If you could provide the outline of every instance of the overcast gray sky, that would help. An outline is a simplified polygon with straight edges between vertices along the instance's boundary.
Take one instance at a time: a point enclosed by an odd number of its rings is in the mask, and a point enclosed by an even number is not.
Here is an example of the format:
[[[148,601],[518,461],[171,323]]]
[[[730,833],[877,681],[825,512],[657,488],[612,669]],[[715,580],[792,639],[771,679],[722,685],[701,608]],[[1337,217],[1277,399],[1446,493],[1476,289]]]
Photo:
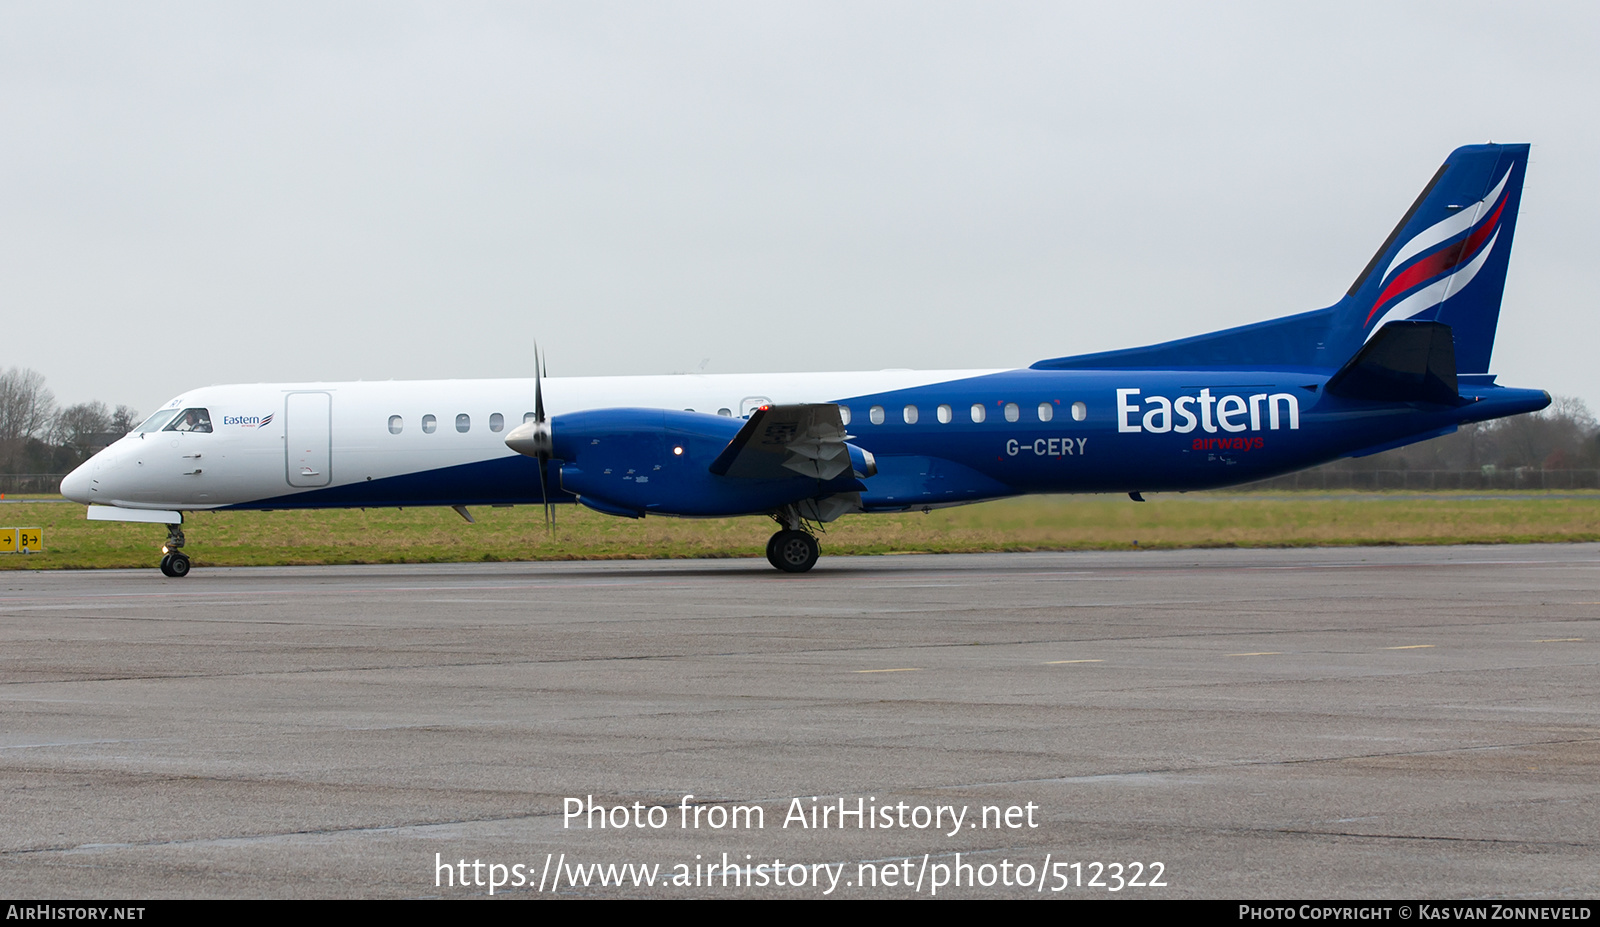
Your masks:
[[[217,382],[527,376],[536,337],[555,375],[708,372],[1017,366],[1048,357],[1158,341],[1324,306],[1339,297],[1452,147],[1489,140],[1534,143],[1493,366],[1503,383],[1598,399],[1600,186],[1600,7],[1578,4],[633,3],[275,3],[0,3],[0,365],[37,368],[64,404],[96,398],[149,411],[183,389]]]

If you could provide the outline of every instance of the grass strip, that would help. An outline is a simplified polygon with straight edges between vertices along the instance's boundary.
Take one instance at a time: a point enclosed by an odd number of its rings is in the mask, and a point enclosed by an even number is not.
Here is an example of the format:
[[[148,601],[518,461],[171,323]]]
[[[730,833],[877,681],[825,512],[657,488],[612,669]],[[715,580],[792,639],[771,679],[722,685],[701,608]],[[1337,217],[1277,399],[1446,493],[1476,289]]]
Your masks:
[[[824,555],[1028,551],[1561,542],[1600,541],[1600,491],[1555,493],[1161,494],[1140,505],[1122,496],[1057,496],[1031,497],[921,513],[846,517],[828,526],[822,541]],[[538,505],[507,509],[473,508],[478,524],[468,524],[448,508],[191,513],[184,524],[194,566],[229,566],[492,561],[760,557],[774,525],[763,518],[695,520],[664,518],[618,519],[573,506],[559,507],[556,531],[547,534]],[[0,569],[145,568],[155,564],[165,532],[161,526],[87,521],[81,505],[41,500],[0,504],[0,526],[42,527],[46,550],[37,554],[0,554]]]

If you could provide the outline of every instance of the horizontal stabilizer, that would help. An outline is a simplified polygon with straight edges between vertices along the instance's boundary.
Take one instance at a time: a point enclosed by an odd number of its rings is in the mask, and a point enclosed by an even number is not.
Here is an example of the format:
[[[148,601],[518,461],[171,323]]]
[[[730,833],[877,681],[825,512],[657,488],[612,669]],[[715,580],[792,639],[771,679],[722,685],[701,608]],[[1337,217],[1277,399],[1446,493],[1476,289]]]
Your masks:
[[[1385,325],[1327,382],[1326,393],[1352,399],[1397,402],[1423,402],[1454,405],[1460,402],[1452,328],[1446,324],[1432,321],[1395,321]]]

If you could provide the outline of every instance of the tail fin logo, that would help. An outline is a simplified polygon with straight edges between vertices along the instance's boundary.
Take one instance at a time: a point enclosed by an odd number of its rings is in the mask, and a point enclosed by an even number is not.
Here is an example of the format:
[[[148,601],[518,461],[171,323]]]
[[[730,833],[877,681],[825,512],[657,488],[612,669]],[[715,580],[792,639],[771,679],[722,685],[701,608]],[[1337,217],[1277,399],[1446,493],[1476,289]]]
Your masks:
[[[1514,165],[1506,172],[1490,193],[1478,202],[1423,230],[1404,245],[1389,264],[1382,279],[1382,289],[1363,323],[1370,324],[1381,308],[1396,300],[1372,328],[1368,338],[1388,321],[1412,317],[1443,302],[1470,282],[1492,252],[1498,239],[1501,220],[1509,197],[1504,190]],[[1402,296],[1431,279],[1428,285]]]

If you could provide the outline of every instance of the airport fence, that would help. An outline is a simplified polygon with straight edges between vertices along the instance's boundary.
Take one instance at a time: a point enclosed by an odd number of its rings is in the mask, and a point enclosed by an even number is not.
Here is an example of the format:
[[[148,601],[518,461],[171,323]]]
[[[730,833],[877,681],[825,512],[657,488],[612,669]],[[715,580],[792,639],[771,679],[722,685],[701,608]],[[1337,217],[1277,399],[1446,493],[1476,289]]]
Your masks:
[[[1357,491],[1479,491],[1600,489],[1600,470],[1592,469],[1485,468],[1480,470],[1347,470],[1325,467],[1303,471],[1235,487],[1235,491]]]
[[[17,474],[0,474],[0,494],[7,493],[58,493],[60,484],[66,473],[19,473]]]
[[[1464,470],[1377,470],[1357,471],[1332,468],[1318,468],[1233,487],[1233,491],[1460,491],[1557,490],[1600,489],[1600,469],[1557,469],[1543,470],[1535,468]],[[57,493],[64,473],[0,474],[0,493]]]

